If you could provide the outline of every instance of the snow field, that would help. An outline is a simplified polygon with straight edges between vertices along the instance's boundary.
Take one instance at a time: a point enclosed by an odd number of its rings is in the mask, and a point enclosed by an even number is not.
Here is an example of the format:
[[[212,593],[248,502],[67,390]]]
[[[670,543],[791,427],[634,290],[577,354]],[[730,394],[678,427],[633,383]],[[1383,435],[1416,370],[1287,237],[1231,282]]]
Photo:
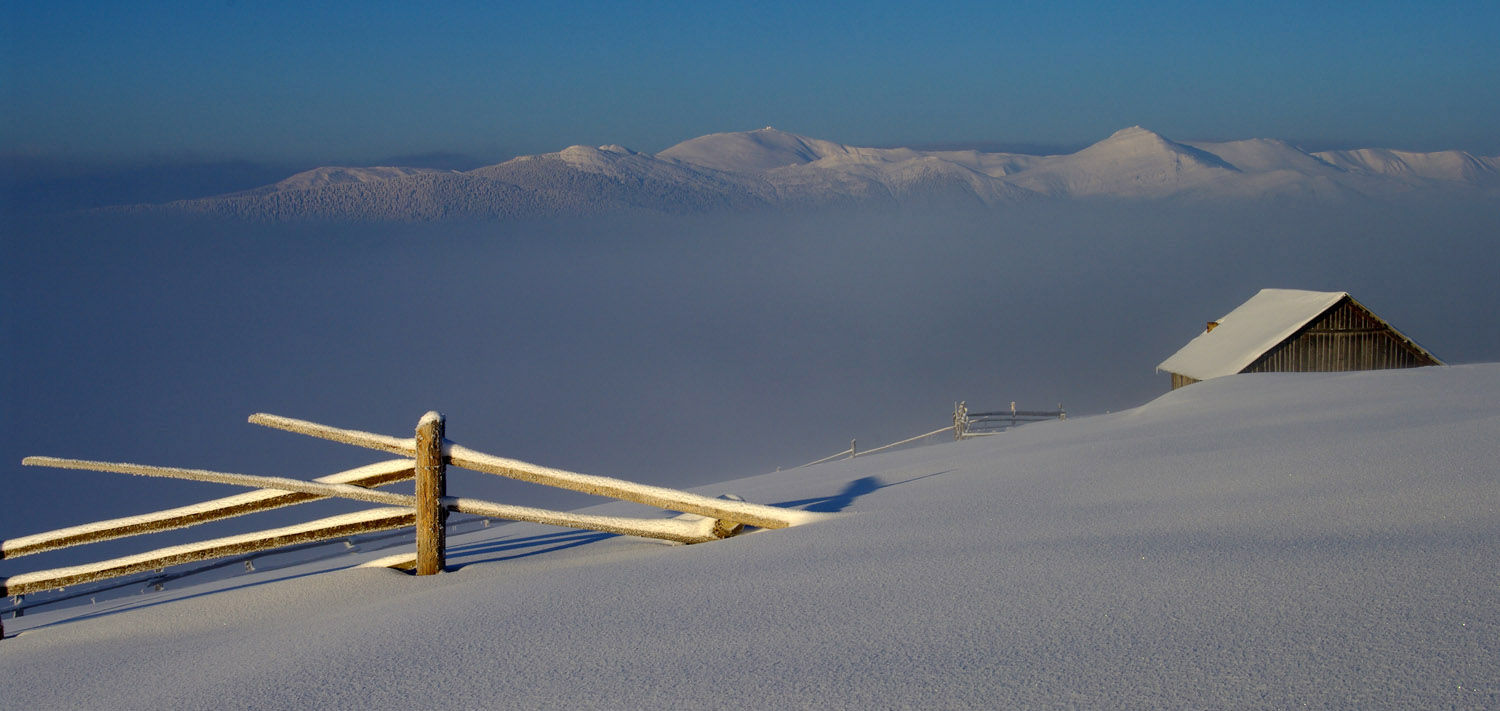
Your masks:
[[[358,561],[238,578],[223,590],[190,592],[72,619],[54,613],[9,620],[0,655],[7,702],[18,708],[426,708],[437,698],[448,708],[699,708],[729,704],[762,708],[1489,708],[1500,704],[1500,469],[1500,364],[1372,373],[1232,376],[1189,386],[1128,412],[1029,425],[1007,434],[736,480],[703,490],[836,515],[812,524],[687,547],[521,524],[499,526],[454,540],[455,571],[421,580],[384,569],[313,573]],[[588,512],[619,515],[636,507],[616,502]]]

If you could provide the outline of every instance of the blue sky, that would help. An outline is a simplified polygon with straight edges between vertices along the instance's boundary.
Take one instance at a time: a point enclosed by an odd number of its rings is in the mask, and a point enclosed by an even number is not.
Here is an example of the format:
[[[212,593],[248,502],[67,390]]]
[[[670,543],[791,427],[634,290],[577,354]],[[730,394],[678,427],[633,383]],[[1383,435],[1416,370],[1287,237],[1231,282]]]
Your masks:
[[[1500,153],[1500,2],[1027,3],[763,2],[550,3],[272,2],[117,3],[5,1],[0,11],[0,155],[91,160],[224,160],[356,163],[409,154],[453,152],[495,159],[582,144],[618,143],[651,153],[700,134],[771,126],[863,146],[977,141],[1076,146],[1137,123],[1182,140],[1271,137],[1322,144]]]

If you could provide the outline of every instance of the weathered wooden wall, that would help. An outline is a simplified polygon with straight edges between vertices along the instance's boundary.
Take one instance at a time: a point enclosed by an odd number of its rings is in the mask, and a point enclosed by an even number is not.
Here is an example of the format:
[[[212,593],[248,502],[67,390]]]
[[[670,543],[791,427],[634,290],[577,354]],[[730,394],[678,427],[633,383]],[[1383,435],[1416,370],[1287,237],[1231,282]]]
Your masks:
[[[1174,390],[1199,381],[1199,380],[1183,375],[1176,373],[1171,373],[1172,383],[1172,389]]]
[[[1350,299],[1346,298],[1323,316],[1316,319],[1286,341],[1253,363],[1242,372],[1327,372],[1405,368],[1440,364],[1431,357]]]

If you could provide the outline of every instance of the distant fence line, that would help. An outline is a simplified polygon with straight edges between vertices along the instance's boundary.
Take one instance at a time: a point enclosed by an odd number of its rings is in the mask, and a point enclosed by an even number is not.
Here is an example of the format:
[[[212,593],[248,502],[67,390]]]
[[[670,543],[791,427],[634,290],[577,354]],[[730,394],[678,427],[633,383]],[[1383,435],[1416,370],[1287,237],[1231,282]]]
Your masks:
[[[391,437],[265,414],[251,415],[251,423],[399,455],[404,458],[378,463],[309,481],[179,468],[43,457],[26,457],[25,465],[205,481],[255,488],[253,492],[145,514],[70,527],[0,542],[0,560],[108,540],[175,529],[325,498],[344,498],[378,504],[382,507],[285,527],[185,544],[89,564],[31,572],[0,578],[0,599],[179,565],[393,529],[416,527],[416,552],[403,560],[419,575],[437,574],[446,566],[446,517],[449,511],[692,544],[734,536],[747,526],[774,529],[818,519],[816,514],[550,468],[475,451],[445,439],[445,417],[431,411],[419,421],[414,438]],[[646,519],[559,512],[449,496],[446,491],[446,469],[448,465],[575,491],[639,503],[685,514],[674,518]],[[376,491],[369,487],[416,478],[416,495]]]
[[[1028,423],[1054,419],[1066,421],[1066,413],[1059,403],[1057,410],[1018,410],[1014,401],[1010,403],[1009,410],[982,412],[969,412],[966,402],[956,403],[953,415],[955,438],[959,439],[996,434]]]
[[[953,424],[933,431],[860,452],[857,447],[857,439],[852,439],[849,448],[835,454],[795,467],[803,468],[844,458],[849,459],[876,453],[914,442],[946,432],[953,431],[957,440],[996,434],[1027,423],[1053,419],[1066,420],[1066,413],[1060,404],[1056,410],[1018,410],[1012,401],[1009,410],[971,413],[968,409],[966,402],[959,402],[954,405]]]

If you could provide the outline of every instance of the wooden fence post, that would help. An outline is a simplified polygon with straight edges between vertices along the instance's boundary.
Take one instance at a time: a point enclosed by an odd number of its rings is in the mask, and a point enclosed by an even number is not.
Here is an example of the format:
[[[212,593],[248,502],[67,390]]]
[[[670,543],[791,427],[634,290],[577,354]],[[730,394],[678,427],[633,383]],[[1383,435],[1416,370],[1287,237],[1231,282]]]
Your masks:
[[[416,517],[417,575],[430,575],[442,572],[445,562],[446,509],[441,500],[446,494],[445,480],[446,468],[442,449],[445,431],[445,417],[436,411],[431,411],[422,417],[416,429],[415,471],[417,504]]]

